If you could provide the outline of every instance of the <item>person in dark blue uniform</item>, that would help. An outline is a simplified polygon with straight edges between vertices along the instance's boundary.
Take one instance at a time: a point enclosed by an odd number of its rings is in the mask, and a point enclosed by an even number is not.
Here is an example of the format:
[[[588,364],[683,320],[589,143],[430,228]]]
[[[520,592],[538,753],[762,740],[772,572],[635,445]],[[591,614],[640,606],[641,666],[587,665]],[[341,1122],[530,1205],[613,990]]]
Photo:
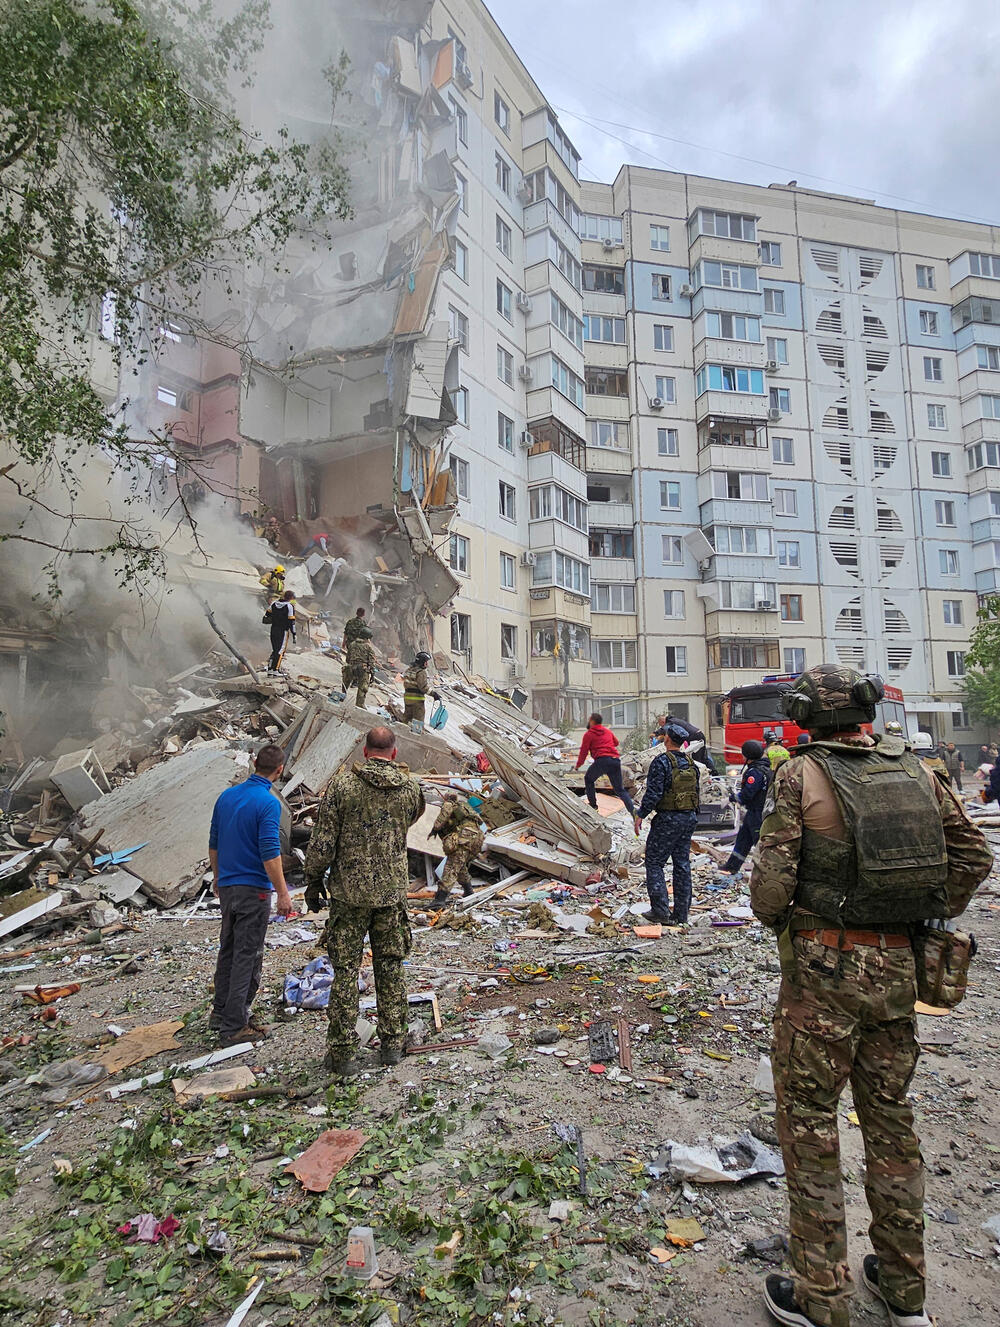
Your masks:
[[[635,820],[636,834],[644,817],[655,811],[645,849],[646,883],[652,909],[643,915],[650,921],[677,925],[687,923],[692,891],[690,863],[690,846],[699,807],[699,776],[692,757],[681,751],[682,744],[688,740],[687,731],[668,721],[663,734],[665,752],[654,759],[649,768],[645,792]],[[665,884],[664,867],[669,859],[672,863],[673,910]]]
[[[741,783],[736,799],[744,809],[744,815],[729,858],[722,869],[733,876],[739,871],[749,853],[758,840],[762,823],[764,804],[773,777],[763,744],[752,739],[743,743],[741,749],[745,762]]]

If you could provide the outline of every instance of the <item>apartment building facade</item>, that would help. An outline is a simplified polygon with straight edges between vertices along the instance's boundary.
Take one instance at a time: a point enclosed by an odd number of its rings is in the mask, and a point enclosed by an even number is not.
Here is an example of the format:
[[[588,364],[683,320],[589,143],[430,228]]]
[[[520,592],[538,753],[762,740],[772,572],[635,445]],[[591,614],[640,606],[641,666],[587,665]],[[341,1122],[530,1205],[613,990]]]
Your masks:
[[[721,740],[721,698],[733,687],[832,658],[881,675],[905,693],[911,724],[962,743],[978,738],[961,703],[964,658],[979,596],[995,589],[1000,552],[992,522],[1000,507],[997,419],[1000,268],[993,228],[893,211],[867,202],[785,186],[758,187],[625,166],[612,185],[584,184],[582,197],[590,542],[602,574],[592,568],[594,693],[619,724],[678,705]]]

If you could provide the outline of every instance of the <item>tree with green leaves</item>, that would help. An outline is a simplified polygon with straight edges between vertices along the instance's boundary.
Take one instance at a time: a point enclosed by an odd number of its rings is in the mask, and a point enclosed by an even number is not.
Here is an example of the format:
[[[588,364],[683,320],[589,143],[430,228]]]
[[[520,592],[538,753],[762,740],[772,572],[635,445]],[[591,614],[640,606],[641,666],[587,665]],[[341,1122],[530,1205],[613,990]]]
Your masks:
[[[113,562],[121,583],[139,584],[162,568],[161,538],[142,515],[141,489],[153,455],[171,451],[171,438],[132,435],[121,406],[93,382],[88,347],[101,336],[117,373],[152,353],[164,326],[175,325],[236,347],[249,363],[253,352],[240,331],[223,333],[206,321],[206,289],[232,296],[243,270],[280,251],[287,237],[304,227],[322,244],[329,220],[349,217],[348,179],[334,131],[319,145],[297,142],[283,129],[265,139],[240,120],[227,90],[246,86],[268,25],[268,0],[248,0],[223,22],[211,0],[151,0],[140,8],[128,0],[0,0],[0,512],[15,514],[0,525],[0,540],[40,545],[55,571],[62,556],[88,554]],[[80,503],[86,466],[99,456],[131,485],[136,501],[124,518],[88,512]],[[346,59],[328,70],[332,102],[343,87]],[[28,517],[46,512],[44,535]]]
[[[965,657],[965,674],[964,687],[967,707],[973,717],[992,724],[1000,722],[1000,596],[989,596],[977,612],[978,623],[973,631],[969,647]]]

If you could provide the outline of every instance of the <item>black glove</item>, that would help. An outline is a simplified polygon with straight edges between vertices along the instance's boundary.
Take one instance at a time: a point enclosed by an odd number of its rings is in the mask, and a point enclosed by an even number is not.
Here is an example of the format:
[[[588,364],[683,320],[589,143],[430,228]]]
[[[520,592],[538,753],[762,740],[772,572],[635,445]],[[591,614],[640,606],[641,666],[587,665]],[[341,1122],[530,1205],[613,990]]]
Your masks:
[[[324,880],[311,882],[307,884],[304,897],[307,908],[311,912],[319,912],[328,901]]]
[[[433,690],[430,694],[433,699],[440,702],[441,698],[439,693]]]

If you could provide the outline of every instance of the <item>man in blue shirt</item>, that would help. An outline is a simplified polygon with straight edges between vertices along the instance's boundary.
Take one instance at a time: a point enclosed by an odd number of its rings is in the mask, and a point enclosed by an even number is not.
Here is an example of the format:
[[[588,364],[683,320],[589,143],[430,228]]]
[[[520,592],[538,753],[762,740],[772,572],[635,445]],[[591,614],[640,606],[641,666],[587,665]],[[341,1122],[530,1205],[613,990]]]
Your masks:
[[[652,922],[679,925],[687,923],[692,893],[690,862],[690,842],[696,823],[699,804],[699,777],[691,756],[681,751],[682,744],[688,740],[688,733],[668,719],[663,736],[665,752],[654,759],[649,768],[645,792],[635,820],[635,830],[638,835],[641,822],[651,811],[656,811],[647,839],[645,853],[647,890],[652,909],[643,915]],[[673,909],[671,909],[663,868],[668,860],[672,861]]]
[[[222,1045],[261,1038],[267,1030],[250,1021],[250,1007],[259,988],[272,892],[276,892],[276,912],[287,917],[293,908],[283,873],[279,835],[281,805],[271,787],[284,768],[284,752],[276,745],[266,745],[256,754],[254,775],[221,793],[214,806],[210,830],[209,853],[215,895],[220,899],[222,914],[220,945],[214,981],[214,1004],[209,1026],[219,1033]]]

